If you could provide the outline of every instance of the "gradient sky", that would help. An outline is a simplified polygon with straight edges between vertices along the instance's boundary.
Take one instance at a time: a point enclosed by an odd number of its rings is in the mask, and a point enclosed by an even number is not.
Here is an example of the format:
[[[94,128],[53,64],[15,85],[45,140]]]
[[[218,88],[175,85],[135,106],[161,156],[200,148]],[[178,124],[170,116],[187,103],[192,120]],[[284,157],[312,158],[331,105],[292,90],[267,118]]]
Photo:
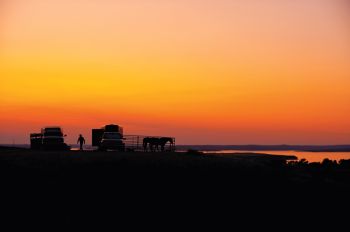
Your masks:
[[[186,144],[350,144],[350,3],[346,0],[132,0],[0,0],[0,143],[29,143],[29,132],[39,131],[44,125],[61,125],[68,135],[68,142],[75,142],[78,134],[82,132],[90,143],[91,128],[113,123],[124,125],[126,134],[164,135],[177,137],[177,143]]]

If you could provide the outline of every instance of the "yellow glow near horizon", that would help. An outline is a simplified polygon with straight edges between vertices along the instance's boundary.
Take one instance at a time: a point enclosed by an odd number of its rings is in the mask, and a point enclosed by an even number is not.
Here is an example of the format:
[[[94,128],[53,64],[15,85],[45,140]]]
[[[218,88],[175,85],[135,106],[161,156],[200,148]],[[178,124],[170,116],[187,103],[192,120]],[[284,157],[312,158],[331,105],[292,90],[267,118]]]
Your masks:
[[[27,134],[43,126],[53,124],[62,125],[71,136],[70,141],[80,132],[89,135],[89,129],[109,123],[118,123],[125,126],[125,131],[130,134],[160,134],[177,136],[180,143],[200,143],[223,144],[258,143],[269,144],[276,143],[323,144],[348,143],[350,139],[350,90],[350,32],[349,5],[345,0],[268,1],[248,0],[229,1],[169,0],[91,1],[45,0],[2,0],[0,4],[0,143],[7,143],[13,139],[21,143],[28,141]]]

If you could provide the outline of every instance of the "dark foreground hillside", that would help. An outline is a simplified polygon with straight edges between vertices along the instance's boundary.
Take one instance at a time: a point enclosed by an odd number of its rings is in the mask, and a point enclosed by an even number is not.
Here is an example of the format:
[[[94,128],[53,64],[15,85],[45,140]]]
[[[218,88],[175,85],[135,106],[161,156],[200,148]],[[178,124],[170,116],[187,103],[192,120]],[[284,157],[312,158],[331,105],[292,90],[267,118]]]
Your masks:
[[[5,213],[11,220],[26,219],[32,223],[50,222],[58,225],[89,223],[113,222],[120,219],[119,215],[130,217],[165,216],[180,210],[182,216],[194,217],[199,215],[218,214],[224,209],[233,212],[239,211],[242,215],[246,209],[251,213],[259,212],[267,207],[276,207],[280,210],[309,205],[313,202],[322,202],[330,199],[342,201],[343,206],[347,203],[350,175],[349,161],[344,161],[340,164],[326,161],[322,164],[309,164],[304,161],[287,164],[287,160],[295,157],[274,156],[259,154],[235,154],[222,156],[204,155],[196,152],[182,153],[126,153],[104,152],[49,152],[12,149],[1,149],[0,154],[1,193],[5,203],[9,205]]]

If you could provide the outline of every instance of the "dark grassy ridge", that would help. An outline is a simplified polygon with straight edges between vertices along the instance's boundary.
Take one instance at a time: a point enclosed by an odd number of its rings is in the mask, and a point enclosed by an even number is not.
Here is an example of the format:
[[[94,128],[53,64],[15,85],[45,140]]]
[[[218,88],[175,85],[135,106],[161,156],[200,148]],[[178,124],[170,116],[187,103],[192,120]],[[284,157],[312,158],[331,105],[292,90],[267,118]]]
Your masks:
[[[168,190],[172,193],[185,190],[207,193],[214,189],[228,193],[233,189],[244,192],[248,189],[270,191],[286,189],[290,190],[299,189],[347,189],[350,184],[350,170],[348,162],[344,162],[340,165],[331,162],[323,164],[298,162],[287,164],[287,160],[293,160],[297,157],[280,156],[264,154],[227,154],[223,156],[193,152],[187,153],[147,153],[87,152],[72,151],[66,152],[57,152],[22,150],[5,150],[0,151],[0,170],[3,183],[16,187],[29,186],[35,186],[39,189],[44,186],[56,188],[60,191],[81,191],[81,189],[93,187],[89,192],[101,188],[107,188],[109,193],[119,188],[127,191],[133,189],[137,192],[147,189],[154,192]]]
[[[0,152],[0,164],[2,176],[7,176],[11,179],[16,178],[20,181],[33,175],[32,181],[40,181],[44,183],[59,183],[63,181],[68,184],[77,177],[80,184],[91,183],[95,180],[100,179],[96,184],[106,181],[119,181],[128,183],[130,179],[143,184],[146,179],[150,184],[161,182],[165,185],[177,184],[179,179],[185,185],[192,178],[196,178],[196,183],[204,182],[210,184],[215,184],[225,180],[232,184],[224,184],[223,187],[238,184],[284,186],[297,185],[318,185],[325,186],[332,185],[347,186],[350,179],[348,163],[344,162],[340,165],[328,165],[301,163],[296,162],[289,166],[286,160],[296,160],[294,156],[281,156],[255,153],[249,154],[242,153],[219,155],[196,153],[147,153],[139,152],[129,153],[107,152],[51,151],[34,151],[23,149],[4,148]]]
[[[11,173],[11,178],[20,177],[26,178],[34,175],[33,181],[38,180],[49,183],[54,183],[63,181],[69,184],[73,179],[77,178],[80,183],[90,183],[98,179],[97,184],[101,181],[138,182],[143,183],[148,180],[151,185],[160,182],[165,185],[177,184],[170,182],[178,180],[185,184],[192,178],[196,179],[196,183],[207,181],[211,179],[221,180],[229,177],[243,183],[244,181],[249,180],[255,182],[255,178],[261,179],[266,177],[266,181],[281,181],[281,175],[271,175],[271,171],[281,165],[285,164],[287,159],[292,159],[296,157],[290,157],[255,154],[243,154],[227,155],[223,157],[211,155],[179,153],[135,153],[95,152],[50,152],[23,150],[3,150],[0,155],[1,166],[5,175]]]
[[[220,213],[236,211],[251,218],[252,214],[268,208],[278,209],[278,212],[296,207],[300,210],[300,202],[305,207],[314,199],[321,196],[329,198],[331,193],[336,194],[338,200],[347,195],[350,178],[350,169],[345,163],[341,165],[329,163],[325,165],[320,165],[296,162],[288,166],[286,160],[294,157],[276,156],[261,154],[204,155],[198,152],[182,153],[126,153],[104,152],[55,152],[3,149],[0,153],[1,199],[10,206],[6,212],[10,219],[29,221],[28,223],[40,224],[47,221],[51,225],[82,224],[86,225],[93,224],[103,225],[107,223],[113,223],[125,217],[138,221],[142,218],[149,218],[150,222],[160,223],[160,218],[165,221],[170,218],[177,223],[184,217],[192,220],[196,217],[212,219]],[[40,211],[37,214],[33,209]]]

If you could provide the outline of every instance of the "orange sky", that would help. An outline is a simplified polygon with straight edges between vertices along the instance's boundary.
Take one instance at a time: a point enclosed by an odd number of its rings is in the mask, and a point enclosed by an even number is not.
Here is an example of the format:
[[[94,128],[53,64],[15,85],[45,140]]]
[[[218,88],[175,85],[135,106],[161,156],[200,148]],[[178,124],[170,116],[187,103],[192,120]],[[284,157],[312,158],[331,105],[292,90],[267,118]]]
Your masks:
[[[90,142],[91,133],[89,129],[111,123],[123,124],[126,134],[167,135],[176,137],[179,144],[350,144],[350,4],[345,0],[206,0],[74,0],[0,0],[0,143],[28,143],[28,133],[38,131],[44,125],[59,125],[64,128],[70,142],[74,142],[78,134],[83,133]]]

